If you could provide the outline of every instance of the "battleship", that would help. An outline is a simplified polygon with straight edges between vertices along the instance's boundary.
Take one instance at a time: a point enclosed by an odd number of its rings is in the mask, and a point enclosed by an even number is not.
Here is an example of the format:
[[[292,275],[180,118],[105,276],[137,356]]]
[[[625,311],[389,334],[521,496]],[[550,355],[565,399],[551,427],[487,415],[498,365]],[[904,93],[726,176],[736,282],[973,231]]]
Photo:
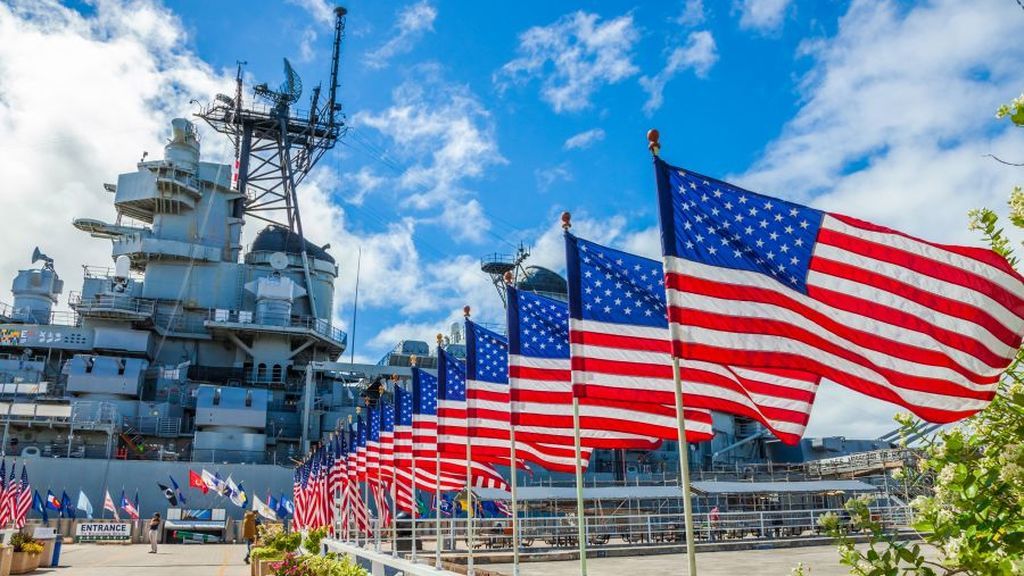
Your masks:
[[[276,87],[260,84],[246,88],[240,65],[233,94],[218,94],[191,119],[173,119],[162,158],[146,158],[108,185],[114,220],[78,219],[72,224],[93,242],[110,242],[112,258],[106,263],[84,263],[83,285],[67,292],[60,272],[77,263],[57,262],[47,256],[44,237],[13,280],[10,303],[0,303],[0,409],[3,457],[27,466],[32,484],[39,489],[82,491],[100,503],[105,491],[142,494],[142,513],[167,509],[157,484],[171,477],[184,483],[192,470],[206,469],[242,482],[255,495],[291,493],[292,467],[311,447],[385,393],[387,380],[407,381],[414,358],[422,369],[436,368],[436,351],[428,342],[404,340],[375,364],[343,362],[349,338],[336,324],[335,286],[351,272],[340,269],[334,254],[352,247],[321,245],[304,234],[298,200],[304,178],[347,132],[338,92],[339,59],[347,12],[336,9],[330,77],[325,89],[316,85],[300,110],[303,82],[285,60],[285,81]],[[860,440],[840,438],[808,439],[796,447],[779,444],[756,422],[731,415],[714,414],[715,439],[690,448],[693,470],[750,479],[772,466],[892,448],[894,437]],[[674,480],[678,451],[668,442],[656,451],[617,450],[596,451],[586,474],[587,485],[667,483]],[[557,272],[530,264],[526,247],[514,255],[490,255],[481,260],[481,273],[491,275],[501,295],[505,274],[512,273],[516,287],[565,299],[565,280]],[[198,126],[204,124],[234,147],[234,164],[204,161]],[[236,518],[242,511],[224,501],[189,490],[190,505],[226,508]],[[535,469],[519,485],[555,485],[572,479]],[[439,341],[453,355],[465,354],[457,325]],[[243,245],[243,226],[260,227],[248,247]]]

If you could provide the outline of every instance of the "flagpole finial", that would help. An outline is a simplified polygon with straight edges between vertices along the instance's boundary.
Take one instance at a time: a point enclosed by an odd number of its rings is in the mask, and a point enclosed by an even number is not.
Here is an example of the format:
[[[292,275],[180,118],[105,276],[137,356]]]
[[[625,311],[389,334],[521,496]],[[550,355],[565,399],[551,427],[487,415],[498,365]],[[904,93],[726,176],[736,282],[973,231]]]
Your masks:
[[[571,213],[567,211],[563,211],[560,218],[563,230],[568,231],[571,227]]]
[[[410,366],[414,367],[417,365],[417,361],[418,359],[417,355],[413,354],[414,355],[410,355]]]
[[[439,333],[437,335],[436,333],[436,338],[437,344],[439,348],[442,347],[443,341],[443,334]]]
[[[471,308],[469,305],[465,305],[463,309],[463,313],[465,318],[469,318],[471,315]]]
[[[647,133],[648,147],[652,155],[653,156],[657,157],[659,153],[660,149],[660,132],[656,129],[651,128]]]
[[[512,285],[513,283],[513,275],[511,271],[506,271],[503,276],[503,278],[504,282],[508,285]]]

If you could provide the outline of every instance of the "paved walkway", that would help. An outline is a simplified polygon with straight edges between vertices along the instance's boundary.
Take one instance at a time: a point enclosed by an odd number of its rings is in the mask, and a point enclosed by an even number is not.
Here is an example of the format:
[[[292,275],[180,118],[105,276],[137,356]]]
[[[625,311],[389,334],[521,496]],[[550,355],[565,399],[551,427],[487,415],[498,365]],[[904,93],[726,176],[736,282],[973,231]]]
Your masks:
[[[172,545],[161,545],[157,554],[148,554],[149,545],[128,545],[75,544],[63,546],[59,568],[42,569],[36,573],[56,576],[249,576],[249,567],[243,563],[245,545],[216,545],[212,544]]]
[[[838,556],[835,546],[822,546],[765,550],[752,550],[721,552],[699,552],[697,558],[699,576],[706,576],[788,576],[799,561],[812,567],[810,573],[814,576],[843,576],[849,574],[849,569],[839,565]],[[648,555],[616,558],[592,558],[588,560],[588,576],[600,576],[665,575],[684,576],[688,573],[685,555]],[[578,561],[522,563],[520,567],[521,576],[575,576],[579,574]],[[512,575],[512,564],[480,566],[485,569]]]

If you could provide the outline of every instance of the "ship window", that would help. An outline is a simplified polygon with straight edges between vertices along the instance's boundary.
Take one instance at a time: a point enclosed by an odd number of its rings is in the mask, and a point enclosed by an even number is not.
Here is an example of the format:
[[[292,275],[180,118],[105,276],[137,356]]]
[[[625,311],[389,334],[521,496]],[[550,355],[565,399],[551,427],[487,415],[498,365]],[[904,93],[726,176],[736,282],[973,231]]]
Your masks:
[[[278,364],[274,364],[272,371],[272,381],[276,382],[280,382],[282,378],[282,367]]]
[[[259,382],[265,382],[267,369],[266,364],[260,363],[257,368],[256,380]]]
[[[221,388],[217,388],[215,391],[213,399],[213,405],[217,407],[220,403],[221,399]]]

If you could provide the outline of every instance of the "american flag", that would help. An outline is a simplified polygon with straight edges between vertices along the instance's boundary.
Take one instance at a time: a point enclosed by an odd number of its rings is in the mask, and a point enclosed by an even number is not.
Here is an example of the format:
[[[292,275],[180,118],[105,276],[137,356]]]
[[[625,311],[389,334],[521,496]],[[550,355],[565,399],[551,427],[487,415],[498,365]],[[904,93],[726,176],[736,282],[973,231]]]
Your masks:
[[[380,420],[381,424],[379,445],[380,459],[380,480],[386,485],[392,481],[394,476],[393,472],[394,462],[394,424],[395,418],[393,405],[386,403],[381,399],[378,403],[378,409],[380,413]]]
[[[453,476],[444,473],[438,478],[433,472],[435,463],[433,456],[429,460],[412,459],[413,433],[413,395],[400,387],[396,386],[395,391],[394,462],[394,470],[396,477],[395,490],[396,506],[406,512],[415,513],[414,491],[412,485],[414,477],[416,488],[433,492],[439,479],[442,490],[460,490],[464,485],[464,474]]]
[[[302,475],[305,464],[301,464],[293,471],[293,496],[295,511],[293,517],[293,522],[297,530],[305,529],[305,509],[302,482]]]
[[[356,416],[356,444],[357,480],[363,482],[367,480],[367,465],[368,461],[367,432],[366,417],[361,414]]]
[[[345,500],[350,517],[354,518],[356,528],[365,534],[370,534],[369,511],[359,489],[357,456],[360,437],[358,430],[354,425],[350,423],[348,433],[349,442],[347,448],[346,460],[349,473],[349,480],[346,484],[346,493]]]
[[[506,466],[510,465],[510,432],[511,420],[508,404],[508,390],[504,392],[505,402],[495,404],[491,410],[478,410],[472,428],[467,428],[466,367],[464,362],[440,349],[439,354],[439,398],[438,403],[439,425],[439,444],[445,452],[457,458],[465,458],[467,445],[472,440],[473,458]],[[564,446],[550,446],[521,441],[517,438],[517,466],[525,467],[523,460],[534,462],[554,471],[571,472],[575,469],[574,451]],[[589,459],[590,450],[584,452],[584,467]],[[471,348],[479,340],[479,336],[468,341]],[[474,356],[479,362],[480,356],[474,351]],[[507,348],[502,338],[499,345]],[[504,379],[507,384],[507,375]]]
[[[636,402],[657,403],[662,411],[660,424],[671,434],[675,409],[668,405],[675,402],[667,312],[665,301],[663,265],[656,261],[569,236],[568,242],[569,276],[582,278],[578,287],[579,306],[572,314],[581,318],[573,320],[574,368],[578,375],[576,382],[585,394],[593,397],[626,399]],[[755,370],[687,360],[682,363],[683,403],[687,409],[712,409],[756,419],[786,443],[797,443],[805,428],[820,378],[812,374],[772,369]],[[632,362],[626,365],[615,358],[625,349]]]
[[[28,480],[27,467],[23,462],[22,467],[20,483],[20,493],[18,494],[14,520],[19,530],[25,526],[27,514],[32,506],[32,490]]]
[[[1024,281],[1001,256],[988,249],[935,244],[856,219],[757,194],[699,174],[673,167],[658,159],[656,167],[674,351],[680,358],[753,368],[780,368],[806,371],[868,395],[904,406],[926,421],[952,422],[984,409],[994,395],[999,377],[1017,353],[1024,330]]]
[[[437,422],[438,378],[414,366],[413,371],[413,412],[414,446],[417,459],[423,458],[423,468],[433,471],[436,464],[434,456],[437,450]],[[510,489],[500,474],[487,463],[474,459],[470,462],[471,484],[476,487]],[[441,473],[465,479],[466,471],[466,460],[454,458],[440,457]]]
[[[570,445],[574,444],[572,409],[573,390],[570,365],[569,310],[566,303],[509,287],[507,291],[509,330],[509,366],[514,417],[517,424],[517,435]],[[632,404],[613,399],[582,396],[579,400],[581,444],[585,446],[614,449],[628,448],[651,449],[665,437],[662,427],[650,429],[649,421],[660,422],[647,413],[640,415]],[[687,426],[692,441],[703,440],[710,429],[710,422],[702,412],[688,414]],[[674,407],[652,407],[670,414],[672,430],[676,430]]]
[[[0,460],[0,528],[5,528],[10,520],[10,512],[7,503],[6,489],[8,484],[6,477],[6,460]],[[12,479],[13,477],[13,469],[12,471]]]
[[[12,462],[11,471],[4,490],[0,498],[0,507],[2,507],[6,521],[0,526],[6,527],[8,523],[15,520],[17,513],[17,498],[19,493],[16,475],[16,462]]]

